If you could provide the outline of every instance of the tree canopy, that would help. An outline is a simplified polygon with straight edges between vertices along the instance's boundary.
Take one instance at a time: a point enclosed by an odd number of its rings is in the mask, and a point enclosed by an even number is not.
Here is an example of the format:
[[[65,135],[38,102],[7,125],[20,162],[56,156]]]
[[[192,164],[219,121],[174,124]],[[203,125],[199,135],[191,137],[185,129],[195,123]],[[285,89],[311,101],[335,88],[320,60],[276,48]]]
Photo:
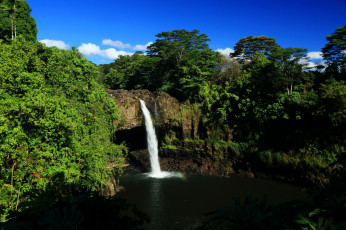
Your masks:
[[[27,40],[36,41],[37,32],[37,28],[36,23],[34,18],[30,16],[31,9],[28,4],[25,0],[0,0],[0,39],[15,39],[15,37],[19,35],[23,36]]]
[[[197,31],[177,30],[162,32],[156,35],[157,40],[148,47],[147,54],[137,52],[131,56],[121,56],[112,63],[98,67],[84,58],[76,49],[62,50],[56,47],[50,48],[36,41],[36,25],[25,0],[0,0],[0,212],[0,222],[6,221],[11,213],[18,213],[30,207],[48,201],[52,204],[63,197],[73,196],[88,191],[97,192],[122,172],[126,147],[122,144],[114,144],[115,134],[115,122],[119,119],[115,103],[106,93],[104,87],[130,89],[145,89],[168,92],[182,101],[177,120],[170,116],[162,132],[166,132],[161,144],[171,147],[178,138],[184,151],[184,157],[205,158],[208,164],[221,160],[249,170],[293,173],[324,186],[326,179],[333,178],[344,184],[345,178],[346,111],[345,56],[345,39],[346,25],[327,37],[328,42],[322,50],[329,67],[324,71],[304,69],[307,49],[279,47],[274,38],[263,36],[250,36],[242,39],[236,44],[234,53],[227,58],[209,48],[208,36]],[[335,206],[328,204],[330,210],[319,209],[309,213],[309,218],[320,213],[328,214],[331,209],[339,211],[345,209],[343,195],[339,201],[333,197],[326,201],[335,201]],[[183,123],[178,128],[178,120],[187,119],[185,124],[191,127],[191,137],[185,139]],[[133,209],[136,224],[143,222],[143,218],[136,219],[137,211]],[[311,226],[309,219],[300,218]],[[114,206],[106,199],[107,207]],[[78,202],[72,202],[75,208]]]
[[[113,144],[114,122],[117,117],[117,108],[113,100],[109,98],[103,88],[97,83],[98,71],[97,67],[84,58],[78,52],[62,50],[55,47],[49,48],[38,42],[28,42],[23,39],[8,44],[0,41],[0,191],[0,213],[2,222],[11,210],[24,210],[26,206],[23,201],[31,202],[41,198],[40,194],[44,192],[49,193],[53,200],[59,197],[61,193],[67,196],[83,191],[95,191],[101,187],[116,174],[115,168],[121,170],[124,147]]]
[[[327,60],[329,65],[333,65],[340,69],[338,70],[345,73],[346,73],[346,24],[345,26],[337,28],[335,32],[333,34],[329,35],[326,37],[328,42],[327,43],[322,49],[323,54],[323,58]]]
[[[174,30],[157,34],[158,39],[148,47],[148,54],[153,57],[157,56],[161,58],[160,66],[161,72],[161,76],[163,76],[161,89],[165,90],[182,99],[199,100],[198,97],[199,91],[202,85],[207,83],[211,78],[213,74],[215,66],[219,63],[221,56],[218,52],[212,51],[209,47],[207,43],[209,39],[206,34],[199,34],[198,30],[187,31],[185,30]]]
[[[234,48],[234,53],[229,54],[233,57],[236,58],[242,62],[246,60],[250,60],[253,55],[257,52],[264,52],[265,55],[268,55],[273,48],[278,46],[275,39],[273,38],[269,38],[263,35],[264,36],[250,36],[243,38],[240,39],[236,44]]]

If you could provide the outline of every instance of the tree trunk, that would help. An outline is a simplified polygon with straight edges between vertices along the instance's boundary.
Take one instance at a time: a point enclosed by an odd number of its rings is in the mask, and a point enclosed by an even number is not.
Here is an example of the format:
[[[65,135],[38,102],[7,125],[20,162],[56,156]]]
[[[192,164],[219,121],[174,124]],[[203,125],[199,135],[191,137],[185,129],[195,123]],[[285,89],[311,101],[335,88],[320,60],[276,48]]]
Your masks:
[[[14,39],[16,42],[16,21],[14,17]]]
[[[14,28],[14,39],[16,42],[16,19],[15,14],[16,10],[15,3],[13,7],[14,13],[13,14]]]
[[[290,93],[288,84],[286,84],[286,86],[287,94],[290,95]]]
[[[11,17],[11,37],[13,41],[14,38],[14,27],[13,16],[9,16]]]
[[[21,188],[22,180],[24,178],[21,178],[20,186],[19,187],[17,199],[15,211],[16,210],[17,212],[19,201]]]
[[[291,80],[291,93],[293,90],[293,84]]]
[[[12,202],[13,188],[13,183],[14,171],[15,163],[13,163],[12,167],[11,182],[11,201],[10,206],[12,211]]]

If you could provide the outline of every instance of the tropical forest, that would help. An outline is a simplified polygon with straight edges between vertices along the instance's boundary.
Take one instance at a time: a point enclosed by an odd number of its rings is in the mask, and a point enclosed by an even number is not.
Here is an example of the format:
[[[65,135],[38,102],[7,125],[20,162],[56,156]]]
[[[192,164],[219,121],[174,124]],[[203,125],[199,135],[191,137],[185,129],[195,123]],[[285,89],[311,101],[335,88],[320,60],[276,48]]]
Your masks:
[[[325,46],[321,48],[324,63],[313,67],[308,65],[308,50],[303,47],[283,47],[275,38],[264,36],[247,36],[238,40],[231,55],[224,55],[210,47],[208,35],[196,29],[192,30],[181,29],[159,32],[155,35],[156,39],[145,51],[138,51],[131,55],[122,55],[108,64],[96,64],[87,59],[77,48],[63,49],[37,41],[37,25],[28,2],[17,0],[0,0],[0,229],[246,229],[346,229],[346,25],[335,29],[332,34],[326,34]]]

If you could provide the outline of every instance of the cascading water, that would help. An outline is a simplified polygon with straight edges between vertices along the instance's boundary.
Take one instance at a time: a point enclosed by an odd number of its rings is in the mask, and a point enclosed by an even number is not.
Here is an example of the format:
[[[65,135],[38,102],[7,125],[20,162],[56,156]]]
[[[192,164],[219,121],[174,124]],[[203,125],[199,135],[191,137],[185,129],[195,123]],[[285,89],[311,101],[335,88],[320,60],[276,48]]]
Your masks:
[[[153,177],[159,178],[166,177],[169,173],[161,171],[158,154],[158,143],[154,127],[152,122],[150,113],[146,106],[144,101],[140,99],[140,103],[143,114],[144,114],[145,124],[147,135],[147,142],[149,154],[150,155],[151,171],[150,176]]]
[[[140,99],[141,108],[143,112],[145,120],[145,124],[147,135],[147,139],[148,149],[150,156],[151,170],[151,174],[154,176],[158,176],[162,173],[159,162],[158,153],[158,143],[155,132],[154,126],[153,126],[149,110],[147,108],[144,101]]]
[[[149,154],[150,155],[151,171],[149,174],[150,177],[158,178],[173,177],[182,177],[184,176],[180,173],[169,172],[161,171],[158,154],[158,143],[153,124],[151,118],[150,113],[146,106],[144,101],[140,99],[140,103],[143,114],[144,114],[145,124],[147,135],[147,142]]]

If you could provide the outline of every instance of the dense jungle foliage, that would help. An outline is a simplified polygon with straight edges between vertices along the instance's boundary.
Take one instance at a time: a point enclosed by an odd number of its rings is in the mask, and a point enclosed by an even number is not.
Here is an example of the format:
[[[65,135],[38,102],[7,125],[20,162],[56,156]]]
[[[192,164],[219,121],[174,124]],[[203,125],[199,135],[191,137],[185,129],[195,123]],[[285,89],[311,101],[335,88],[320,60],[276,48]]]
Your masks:
[[[106,94],[103,87],[97,82],[99,75],[98,67],[91,63],[75,50],[61,50],[55,47],[49,48],[35,40],[37,31],[35,21],[30,15],[30,9],[26,1],[1,1],[1,16],[0,33],[2,40],[0,40],[0,212],[1,222],[11,218],[11,213],[25,210],[34,203],[46,201],[54,202],[60,198],[78,194],[83,192],[100,190],[104,186],[106,181],[114,178],[116,173],[120,173],[123,160],[124,147],[113,143],[114,133],[114,120],[118,118],[116,105]]]
[[[9,211],[25,209],[27,203],[40,198],[38,191],[46,191],[51,196],[68,195],[84,191],[94,191],[102,187],[106,180],[115,176],[114,167],[119,168],[122,161],[123,147],[112,143],[114,128],[114,121],[117,117],[117,107],[97,81],[98,75],[97,67],[82,57],[78,52],[61,50],[55,47],[49,48],[38,42],[30,42],[20,38],[15,41],[7,43],[0,42],[0,131],[0,200],[1,216],[3,221]]]
[[[136,89],[142,88],[167,92],[184,102],[188,102],[199,108],[205,129],[195,137],[195,142],[208,141],[229,145],[233,151],[225,153],[222,157],[226,159],[236,152],[242,152],[238,158],[248,157],[247,161],[260,162],[270,168],[287,167],[292,170],[312,168],[311,177],[320,181],[314,182],[323,184],[325,178],[343,168],[345,156],[346,105],[346,68],[345,46],[346,26],[337,29],[335,33],[327,37],[328,42],[322,50],[326,63],[313,69],[308,68],[307,50],[303,48],[285,48],[276,43],[276,39],[263,36],[251,36],[241,39],[234,48],[235,52],[226,57],[208,47],[208,37],[197,30],[190,31],[180,30],[158,33],[156,42],[148,46],[148,55],[139,52],[131,56],[122,56],[109,65],[100,65],[104,75],[103,80],[107,87],[113,88]],[[172,136],[167,144],[172,148]]]
[[[79,194],[86,192],[96,192],[103,188],[106,182],[120,174],[126,147],[114,144],[114,121],[118,119],[116,106],[104,91],[104,86],[113,89],[144,89],[167,92],[181,101],[193,104],[202,116],[204,131],[195,137],[195,141],[212,141],[230,146],[233,151],[224,153],[231,155],[236,151],[238,157],[248,156],[251,161],[260,161],[268,167],[287,167],[290,171],[299,168],[313,168],[317,176],[330,178],[329,195],[322,194],[317,197],[330,203],[319,206],[313,206],[307,210],[308,217],[302,216],[297,226],[307,226],[306,229],[317,229],[320,216],[324,225],[333,222],[335,215],[327,212],[331,210],[344,211],[345,195],[340,193],[345,187],[346,78],[346,26],[341,27],[327,37],[327,43],[322,49],[325,64],[312,69],[306,68],[307,50],[302,48],[281,47],[274,38],[251,36],[241,39],[234,48],[235,52],[226,57],[209,48],[207,35],[197,31],[176,30],[158,33],[156,42],[148,47],[147,55],[139,51],[131,56],[121,56],[111,64],[96,66],[83,57],[76,49],[62,50],[55,47],[49,48],[36,41],[37,30],[35,21],[30,15],[31,10],[26,1],[14,0],[0,0],[0,25],[0,222],[4,222],[33,207],[39,209],[36,214],[48,207],[44,205],[64,201],[66,206],[58,206],[46,212],[42,218],[55,218],[59,214],[73,213],[72,219],[63,219],[69,224],[77,223],[72,227],[79,226],[82,216],[93,216],[87,206],[95,205],[100,209],[106,206],[117,216],[118,212],[101,198],[94,196],[98,203],[91,203]],[[220,210],[206,220],[204,227],[208,229],[221,214],[226,222],[240,224],[233,217],[249,206],[239,205],[240,209]],[[266,209],[270,216],[277,212],[255,201],[247,205]],[[134,211],[137,219],[126,224],[147,222],[147,217]],[[265,222],[264,228],[276,223]],[[120,202],[120,207],[127,209],[127,205]],[[79,203],[82,210],[76,209],[75,203]]]
[[[241,162],[241,167],[270,174],[294,174],[306,181],[325,188],[312,194],[312,203],[289,203],[271,207],[264,201],[246,199],[243,205],[236,200],[235,205],[213,212],[202,225],[200,229],[344,229],[346,225],[344,217],[340,213],[345,213],[345,180],[346,154],[345,150],[346,134],[346,25],[327,37],[327,44],[321,49],[326,62],[313,68],[308,67],[307,49],[302,48],[282,47],[274,39],[263,36],[251,36],[241,39],[235,46],[230,56],[224,56],[208,47],[208,36],[197,31],[177,30],[159,33],[156,42],[149,46],[145,56],[141,51],[131,56],[122,56],[110,64],[100,66],[104,84],[111,89],[146,89],[167,92],[196,110],[196,116],[201,115],[202,127],[192,139],[184,139],[183,142],[194,142],[197,149],[204,143],[212,144],[216,148],[221,145],[225,151],[221,155],[212,157],[224,161]],[[176,133],[170,131],[162,141],[162,148],[179,149],[175,144],[179,142]]]
[[[0,39],[16,39],[17,35],[21,35],[27,40],[36,41],[37,34],[37,30],[36,23],[34,18],[30,16],[31,9],[28,4],[25,0],[0,0]]]

